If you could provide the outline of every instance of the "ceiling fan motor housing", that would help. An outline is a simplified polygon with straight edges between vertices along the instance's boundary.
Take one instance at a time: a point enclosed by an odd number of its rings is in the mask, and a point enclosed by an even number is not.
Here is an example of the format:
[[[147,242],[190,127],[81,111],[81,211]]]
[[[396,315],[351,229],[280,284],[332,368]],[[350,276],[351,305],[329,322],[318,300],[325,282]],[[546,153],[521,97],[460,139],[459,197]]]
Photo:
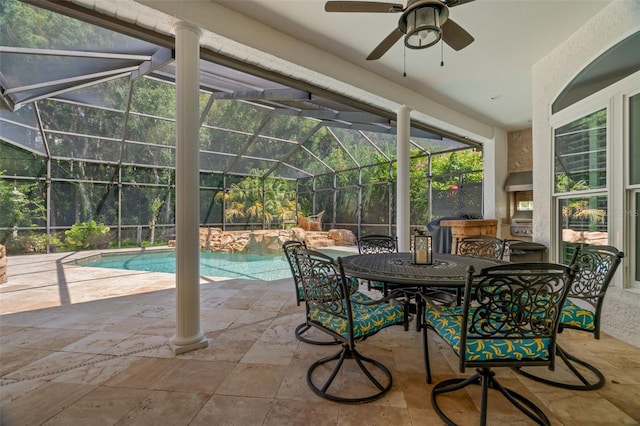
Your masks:
[[[412,49],[421,49],[429,47],[435,44],[441,39],[442,35],[441,25],[447,20],[449,13],[448,8],[442,1],[428,0],[410,0],[406,9],[399,20],[398,28],[402,33],[406,34],[404,41],[405,46]]]

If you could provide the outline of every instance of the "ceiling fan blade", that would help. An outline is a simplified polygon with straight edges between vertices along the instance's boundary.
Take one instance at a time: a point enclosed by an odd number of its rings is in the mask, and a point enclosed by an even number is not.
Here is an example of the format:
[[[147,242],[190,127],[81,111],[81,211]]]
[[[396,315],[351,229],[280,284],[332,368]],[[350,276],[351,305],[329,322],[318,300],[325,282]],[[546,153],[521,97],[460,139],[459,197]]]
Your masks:
[[[448,19],[442,26],[442,37],[444,42],[457,51],[462,49],[466,47],[474,41],[474,38],[465,30],[459,25],[450,19]]]
[[[325,5],[325,12],[369,12],[378,13],[401,12],[405,9],[402,4],[373,2],[369,1],[328,1]]]
[[[378,59],[384,55],[404,34],[397,28],[389,34],[369,55],[366,59],[369,60],[374,60]]]
[[[475,0],[447,0],[445,2],[448,7],[452,7],[459,6],[473,1]]]

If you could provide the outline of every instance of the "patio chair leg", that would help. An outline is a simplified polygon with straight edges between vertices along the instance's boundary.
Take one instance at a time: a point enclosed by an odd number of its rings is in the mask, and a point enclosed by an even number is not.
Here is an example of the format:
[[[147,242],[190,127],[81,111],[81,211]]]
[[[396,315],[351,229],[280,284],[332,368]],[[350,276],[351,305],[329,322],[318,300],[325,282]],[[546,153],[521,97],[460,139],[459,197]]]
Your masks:
[[[603,374],[594,366],[570,354],[557,345],[556,348],[556,354],[581,383],[579,384],[565,382],[561,382],[539,376],[529,371],[519,368],[513,368],[514,371],[532,380],[556,387],[572,390],[587,391],[601,389],[604,385],[606,380]],[[586,371],[580,371],[575,364],[577,364],[592,373],[588,377],[583,373]]]
[[[313,363],[309,368],[307,372],[307,382],[312,391],[320,397],[333,401],[343,403],[367,403],[378,399],[385,395],[390,389],[392,385],[392,377],[390,372],[382,363],[362,355],[355,350],[355,348],[351,349],[347,344],[343,344],[342,349],[334,355],[323,358]],[[363,396],[352,397],[342,396],[338,396],[339,392],[331,392],[330,388],[334,380],[343,366],[345,361],[350,359],[354,361],[367,378],[377,389],[375,393]],[[319,367],[336,360],[336,364],[329,376],[322,385],[317,385],[313,380],[313,373]],[[371,368],[373,368],[382,374],[383,379],[382,382],[372,374]],[[370,364],[369,368],[365,363]]]
[[[432,378],[431,373],[429,356],[428,349],[428,343],[427,328],[424,324],[422,327],[423,347],[423,352],[426,374],[426,380],[427,384],[432,384]]]
[[[320,340],[316,340],[310,339],[303,335],[311,328],[306,322],[298,325],[295,330],[295,335],[297,339],[303,342],[308,344],[319,345],[336,345],[342,343],[335,339],[331,341]]]
[[[495,373],[489,368],[478,368],[475,374],[468,378],[458,378],[446,380],[435,385],[432,390],[431,397],[431,402],[434,409],[443,421],[448,425],[456,425],[440,408],[437,401],[438,395],[456,391],[473,384],[482,386],[482,397],[480,415],[480,425],[485,426],[487,422],[488,394],[489,388],[499,391],[512,404],[527,416],[539,425],[550,425],[550,421],[543,411],[531,401],[522,395],[512,390],[503,387],[495,378]]]

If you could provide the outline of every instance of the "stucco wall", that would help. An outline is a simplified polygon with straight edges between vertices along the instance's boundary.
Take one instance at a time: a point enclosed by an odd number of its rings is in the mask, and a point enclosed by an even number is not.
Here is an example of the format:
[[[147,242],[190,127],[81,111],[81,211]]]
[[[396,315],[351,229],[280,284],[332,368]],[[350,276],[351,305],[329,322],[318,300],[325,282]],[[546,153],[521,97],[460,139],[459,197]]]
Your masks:
[[[626,37],[640,30],[640,2],[633,0],[616,0],[573,35],[533,67],[533,115],[532,119],[534,196],[534,230],[535,240],[549,246],[552,239],[552,200],[551,196],[553,164],[552,151],[552,136],[550,120],[550,105],[568,83],[588,64],[609,48]],[[640,347],[640,328],[637,323],[640,316],[640,294],[629,290],[623,290],[623,279],[625,270],[624,263],[616,275],[616,279],[609,291],[605,302],[603,318],[603,331],[614,336]],[[610,244],[623,248],[623,232],[612,232]],[[615,155],[613,159],[621,163],[621,156]],[[614,164],[612,169],[619,169],[623,164]],[[621,151],[619,145],[616,150]],[[619,139],[615,143],[621,143]]]

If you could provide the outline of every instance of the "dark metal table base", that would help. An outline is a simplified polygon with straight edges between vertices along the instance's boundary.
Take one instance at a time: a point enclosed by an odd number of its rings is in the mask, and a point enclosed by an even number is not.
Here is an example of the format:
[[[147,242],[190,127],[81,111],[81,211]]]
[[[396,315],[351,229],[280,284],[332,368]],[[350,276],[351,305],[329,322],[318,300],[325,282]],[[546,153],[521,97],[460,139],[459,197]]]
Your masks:
[[[466,378],[459,378],[446,380],[435,385],[431,394],[431,402],[435,411],[446,424],[452,426],[456,425],[440,408],[436,401],[438,395],[459,390],[469,385],[478,385],[482,386],[482,397],[480,415],[480,426],[487,425],[488,388],[499,391],[513,405],[539,425],[549,425],[551,424],[544,412],[531,401],[515,391],[505,388],[495,379],[495,373],[489,368],[478,368],[473,376]]]
[[[557,381],[538,376],[528,371],[518,368],[512,369],[516,372],[528,378],[548,385],[566,389],[584,391],[596,390],[602,388],[606,381],[604,375],[594,366],[566,352],[558,344],[556,347],[556,354],[565,364],[572,373],[580,380],[581,384],[576,384]],[[592,377],[586,377],[578,368],[575,364],[578,364],[594,374],[588,374]]]

